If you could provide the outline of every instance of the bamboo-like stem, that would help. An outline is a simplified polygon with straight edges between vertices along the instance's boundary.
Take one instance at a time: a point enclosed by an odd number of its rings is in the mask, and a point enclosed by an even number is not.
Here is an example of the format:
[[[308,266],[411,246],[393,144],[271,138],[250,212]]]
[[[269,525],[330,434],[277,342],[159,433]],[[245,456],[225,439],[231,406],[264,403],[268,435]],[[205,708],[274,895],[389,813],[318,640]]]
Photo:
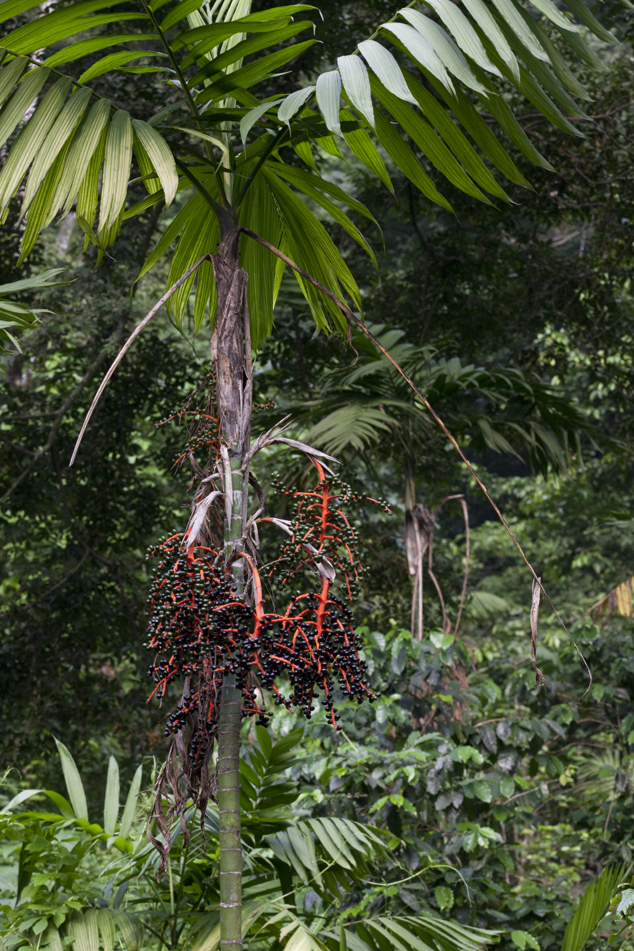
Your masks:
[[[219,811],[220,871],[219,879],[220,901],[221,948],[227,951],[232,948],[239,951],[242,947],[242,866],[240,807],[239,758],[240,754],[241,692],[235,687],[234,675],[228,675],[223,681],[218,730],[218,797]]]
[[[232,555],[243,548],[243,510],[247,505],[242,463],[249,446],[251,406],[251,383],[250,342],[243,326],[246,303],[246,275],[239,269],[237,232],[235,228],[225,233],[213,261],[218,297],[218,310],[212,350],[212,359],[216,374],[217,398],[222,440],[221,450],[225,501],[225,557],[228,562]],[[218,733],[218,783],[220,868],[219,872],[221,951],[242,951],[242,862],[240,816],[240,774],[239,769],[242,696],[235,683],[235,675],[224,676],[220,703]],[[237,599],[245,598],[244,560],[239,558],[232,563]]]

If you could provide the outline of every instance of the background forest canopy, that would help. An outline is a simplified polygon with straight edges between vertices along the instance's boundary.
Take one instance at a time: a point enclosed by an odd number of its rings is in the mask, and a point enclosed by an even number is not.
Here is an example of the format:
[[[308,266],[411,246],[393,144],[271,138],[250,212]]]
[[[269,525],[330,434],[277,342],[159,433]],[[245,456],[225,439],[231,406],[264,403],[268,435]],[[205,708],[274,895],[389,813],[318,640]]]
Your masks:
[[[341,947],[338,926],[374,916],[434,914],[474,927],[497,930],[504,948],[577,950],[563,932],[585,889],[603,870],[617,868],[612,886],[632,875],[634,829],[633,565],[634,311],[631,286],[634,275],[634,64],[632,8],[608,0],[588,7],[619,41],[585,37],[591,53],[575,72],[590,96],[564,132],[509,86],[504,97],[546,162],[536,166],[501,133],[500,138],[531,190],[505,182],[508,199],[484,203],[444,179],[416,144],[414,154],[454,210],[430,202],[382,152],[394,189],[382,188],[350,148],[314,150],[315,169],[372,213],[346,209],[376,254],[376,266],[346,226],[309,201],[361,288],[364,320],[440,413],[501,509],[593,672],[591,690],[577,652],[551,610],[542,603],[536,661],[547,683],[537,688],[531,657],[531,578],[516,549],[448,440],[375,346],[362,335],[316,333],[309,306],[288,270],[279,287],[271,336],[259,338],[254,367],[254,437],[290,414],[291,435],[339,458],[338,473],[358,495],[387,500],[392,514],[369,502],[354,509],[361,562],[368,567],[354,610],[376,703],[341,699],[338,734],[320,713],[310,721],[278,707],[267,732],[245,720],[245,837],[253,882],[279,880],[302,921],[325,920],[330,951]],[[176,949],[184,940],[178,921],[213,906],[214,847],[175,845],[174,874],[156,887],[144,830],[152,778],[166,754],[165,711],[147,703],[146,604],[153,568],[144,556],[168,531],[183,531],[189,514],[188,472],[172,467],[186,440],[172,416],[208,374],[211,327],[200,311],[195,284],[168,321],[164,311],[150,323],[116,371],[89,425],[74,468],[67,465],[94,391],[122,343],[174,279],[174,259],[164,256],[138,281],[139,273],[191,195],[181,188],[167,210],[160,201],[125,219],[115,245],[97,248],[75,210],[46,227],[17,273],[25,223],[17,223],[23,192],[13,199],[0,234],[0,284],[57,267],[65,284],[21,294],[17,299],[46,311],[1,354],[0,761],[7,772],[2,805],[24,789],[66,790],[56,739],[73,752],[85,788],[85,818],[100,823],[110,756],[118,760],[123,790],[141,781],[141,815],[122,814],[119,834],[136,844],[110,859],[117,812],[102,841],[87,821],[66,846],[85,863],[76,873],[64,866],[62,845],[42,819],[33,819],[30,859],[17,857],[23,839],[1,812],[0,901],[5,921],[13,920],[10,896],[28,882],[32,903],[49,922],[52,880],[60,903],[75,895],[80,908],[99,901],[140,915],[118,923],[130,951],[145,942]],[[343,4],[325,0],[315,21],[317,44],[305,50],[293,74],[272,74],[259,97],[276,101],[335,63],[395,13],[388,0]],[[95,89],[137,116],[152,102],[173,103],[176,87],[144,66],[97,76]],[[307,860],[287,843],[332,819],[380,829],[379,844],[359,838],[348,870],[329,880],[331,861],[320,838]],[[304,489],[315,482],[308,463],[284,447],[268,447],[259,457],[258,478],[277,517],[290,518],[289,503],[271,489],[276,478]],[[134,167],[128,206],[145,200],[144,169]],[[400,947],[395,936],[363,938],[372,950]],[[275,544],[262,533],[261,562],[275,558]],[[628,928],[615,940],[618,948],[633,945]],[[211,948],[203,929],[191,947]],[[114,36],[122,27],[114,21],[101,32]],[[265,803],[270,780],[278,799]],[[273,578],[270,597],[284,598]],[[468,512],[468,545],[461,498]]]

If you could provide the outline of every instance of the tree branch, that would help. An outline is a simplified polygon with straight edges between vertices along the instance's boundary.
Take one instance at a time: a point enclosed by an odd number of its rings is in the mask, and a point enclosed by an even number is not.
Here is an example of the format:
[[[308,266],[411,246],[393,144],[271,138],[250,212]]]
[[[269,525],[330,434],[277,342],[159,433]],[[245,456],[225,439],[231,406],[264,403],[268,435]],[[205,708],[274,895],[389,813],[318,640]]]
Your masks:
[[[206,253],[193,266],[189,268],[175,284],[163,295],[159,301],[150,311],[137,326],[119,352],[103,380],[87,413],[73,451],[69,466],[73,465],[82,440],[91,417],[106,387],[122,359],[132,344],[152,318],[173,295],[176,291],[194,272],[204,261],[211,261],[211,255]]]

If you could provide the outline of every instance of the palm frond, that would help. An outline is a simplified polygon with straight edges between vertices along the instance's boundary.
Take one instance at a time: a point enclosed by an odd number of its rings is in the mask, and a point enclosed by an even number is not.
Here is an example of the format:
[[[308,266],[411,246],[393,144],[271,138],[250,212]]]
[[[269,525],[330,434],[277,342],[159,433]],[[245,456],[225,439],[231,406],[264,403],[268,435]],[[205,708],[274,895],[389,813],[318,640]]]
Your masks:
[[[65,283],[54,279],[60,273],[64,269],[49,269],[35,276],[6,284],[0,286],[0,352],[21,352],[20,344],[14,335],[16,331],[27,329],[38,324],[39,320],[38,314],[44,312],[43,308],[32,308],[27,305],[10,299],[16,294],[26,291],[61,285]],[[6,343],[11,343],[16,350],[6,347]]]
[[[119,9],[123,0],[75,0],[32,17],[32,0],[5,0],[0,6],[0,23],[27,13],[31,19],[6,32],[0,67],[0,145],[10,143],[0,178],[0,217],[26,180],[22,213],[26,218],[20,260],[30,253],[41,230],[77,203],[77,221],[101,257],[114,242],[125,218],[163,201],[168,207],[180,189],[193,189],[195,195],[178,214],[179,234],[172,225],[151,254],[154,263],[178,240],[169,280],[201,251],[213,252],[220,231],[217,216],[222,211],[284,251],[330,291],[360,312],[362,301],[356,282],[310,203],[342,227],[373,259],[373,252],[354,216],[370,218],[366,208],[318,173],[314,150],[340,156],[345,146],[388,188],[392,187],[383,154],[431,200],[450,211],[450,205],[419,160],[423,155],[443,179],[480,201],[507,200],[488,163],[512,183],[527,185],[512,159],[478,111],[480,107],[533,163],[549,167],[523,130],[502,93],[509,83],[556,127],[579,136],[577,121],[587,118],[575,99],[588,99],[564,56],[601,68],[602,60],[583,38],[588,30],[606,44],[614,39],[579,0],[572,0],[566,8],[549,0],[536,1],[537,19],[522,0],[463,0],[459,5],[442,0],[404,8],[313,84],[276,100],[260,102],[252,90],[312,45],[311,21],[295,16],[315,9],[307,4],[295,4],[252,12],[250,0],[210,5],[202,0],[166,0]],[[93,91],[92,80],[122,71],[140,74],[166,71],[182,98],[142,121]],[[271,331],[273,306],[283,268],[268,259],[265,249],[245,244],[243,255],[251,277],[248,287],[253,339],[258,344]],[[339,309],[298,276],[300,288],[320,330],[344,329]],[[210,264],[198,275],[194,310],[197,329],[208,312],[213,321],[215,292]],[[139,172],[149,198],[126,210],[130,176]],[[194,284],[182,286],[172,303],[171,317],[179,324]],[[130,24],[129,31],[100,36],[101,29],[118,22]],[[300,157],[305,169],[284,160],[290,154]]]
[[[396,917],[378,916],[345,928],[345,938],[348,951],[383,951],[388,948],[398,951],[465,951],[480,951],[487,945],[497,940],[499,932],[467,927],[461,925],[454,921],[446,921],[427,912],[416,917],[410,916]],[[340,936],[329,932],[325,937],[329,951],[338,951],[340,944]]]
[[[567,925],[562,946],[562,951],[581,951],[588,940],[593,934],[607,911],[610,901],[623,877],[625,870],[623,865],[607,867],[602,874],[591,882]]]

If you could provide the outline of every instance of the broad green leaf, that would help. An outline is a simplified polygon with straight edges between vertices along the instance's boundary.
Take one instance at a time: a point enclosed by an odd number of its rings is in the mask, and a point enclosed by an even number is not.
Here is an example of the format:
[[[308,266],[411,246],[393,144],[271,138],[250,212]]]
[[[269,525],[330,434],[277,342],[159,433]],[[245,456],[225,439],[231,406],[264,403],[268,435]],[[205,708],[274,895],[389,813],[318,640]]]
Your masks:
[[[436,13],[451,32],[460,49],[483,69],[501,78],[503,77],[499,70],[489,59],[478,35],[469,21],[464,15],[458,6],[449,0],[424,0]]]
[[[293,4],[265,9],[251,13],[243,17],[242,22],[253,23],[269,19],[273,13],[276,17],[287,16],[293,16],[299,13],[318,10],[318,6],[303,4]]]
[[[457,90],[455,99],[450,100],[452,110],[483,152],[493,163],[509,180],[529,188],[529,184],[519,171],[492,131],[471,103],[465,93],[461,90]],[[414,95],[418,98],[420,92],[419,88],[424,89],[420,83],[412,77],[408,77],[408,84]],[[525,138],[532,148],[530,141],[524,133]],[[535,154],[539,157],[539,153],[534,149]],[[436,117],[432,121],[436,126]],[[423,111],[427,108],[422,105]]]
[[[494,95],[483,101],[500,125],[516,145],[533,163],[554,172],[554,168],[542,157],[530,140],[517,120],[508,104],[502,96]]]
[[[298,56],[304,51],[315,44],[316,40],[310,40],[291,45],[279,51],[268,54],[237,70],[227,74],[204,89],[196,98],[196,103],[200,105],[213,102],[224,97],[239,88],[247,88],[261,80],[272,72]]]
[[[106,48],[111,48],[116,45],[131,42],[140,42],[157,39],[156,34],[116,34],[108,36],[97,37],[73,43],[44,60],[43,65],[50,67],[56,67],[76,60]]]
[[[341,75],[337,69],[320,74],[316,86],[316,98],[327,128],[336,135],[342,136],[340,123]]]
[[[135,772],[133,779],[131,783],[120,824],[120,835],[126,838],[129,836],[133,821],[137,805],[137,801],[142,779],[142,766],[139,766]]]
[[[73,757],[65,745],[55,738],[55,740],[62,767],[65,781],[70,800],[76,817],[80,819],[88,820],[87,804],[83,785]]]
[[[48,928],[45,930],[41,944],[41,947],[49,950],[47,951],[64,951],[64,946],[58,930],[55,926],[49,923]]]
[[[99,233],[111,227],[124,207],[131,165],[133,132],[131,119],[129,113],[123,110],[118,110],[111,120],[105,145],[101,191],[101,203],[99,219]]]
[[[276,18],[263,22],[255,23],[243,18],[227,23],[216,23],[209,25],[195,27],[178,36],[170,45],[175,52],[186,45],[194,47],[183,59],[181,67],[185,69],[226,40],[233,37],[242,35],[246,32],[251,33],[272,33],[289,22],[289,18]]]
[[[574,51],[581,61],[585,63],[593,69],[602,70],[607,69],[606,65],[598,55],[585,42],[577,33],[562,32],[562,37],[565,43]]]
[[[391,53],[379,43],[373,40],[369,40],[359,43],[358,48],[369,66],[388,90],[399,98],[416,104],[410,93],[401,68]]]
[[[337,849],[340,857],[342,856],[353,865],[356,864],[354,857],[348,847],[346,840],[334,820],[324,816],[320,821],[325,830]],[[314,821],[309,824],[315,829]]]
[[[56,206],[55,199],[70,144],[69,138],[58,154],[40,186],[29,208],[27,216],[27,224],[22,236],[20,255],[17,264],[21,265],[34,246],[41,229],[52,219]]]
[[[18,53],[32,53],[41,48],[49,47],[55,43],[97,26],[129,20],[148,20],[150,15],[134,12],[92,13],[106,7],[111,8],[120,4],[126,0],[84,0],[84,1],[42,16],[8,34],[4,39],[12,51]]]
[[[143,929],[140,923],[125,912],[121,910],[114,910],[110,912],[120,932],[124,943],[128,951],[141,951],[143,940]]]
[[[71,917],[69,923],[69,933],[74,939],[73,948],[77,951],[99,951],[99,934],[97,918],[98,914],[97,909],[91,908],[83,912],[75,912]]]
[[[0,814],[7,814],[13,807],[34,796],[40,794],[44,791],[40,789],[27,789],[21,791],[15,796],[0,810]],[[0,288],[0,293],[5,293],[2,286]],[[3,286],[10,288],[11,284]],[[15,282],[18,283],[27,283],[25,282]]]
[[[393,192],[393,186],[383,160],[371,139],[363,129],[359,129],[351,132],[344,132],[343,135],[346,142],[353,153],[366,167],[382,181],[391,192]]]
[[[485,190],[505,200],[509,199],[480,157],[475,151],[447,112],[427,89],[412,76],[408,80],[414,97],[426,118],[439,133],[472,178]],[[506,154],[491,132],[491,138],[504,158]],[[507,159],[505,165],[516,171],[511,159]],[[485,124],[485,129],[489,131]]]
[[[341,299],[349,294],[356,309],[361,309],[361,297],[354,278],[326,230],[316,217],[294,193],[267,170],[266,165],[262,171],[280,207],[285,223],[285,238],[283,250],[300,266]],[[343,332],[346,326],[339,309],[295,272],[295,277],[309,305],[317,326],[327,332],[332,330],[333,325]]]
[[[101,168],[109,126],[105,125],[101,134],[100,139],[89,161],[85,176],[77,193],[76,215],[79,223],[84,219],[89,229],[93,229],[95,221],[99,196],[99,186],[102,179]],[[85,249],[89,240],[86,237]]]
[[[453,83],[446,69],[429,42],[420,32],[410,25],[398,23],[391,23],[382,25],[382,30],[391,34],[397,39],[402,47],[412,58],[418,62],[423,69],[439,80],[449,92],[454,93]]]
[[[373,92],[382,104],[386,107],[406,133],[410,136],[445,177],[464,192],[484,201],[488,200],[467,175],[464,170],[434,131],[421,116],[401,100],[394,96],[383,87],[379,80],[373,77]]]
[[[147,50],[126,50],[124,51],[112,53],[99,60],[94,64],[79,77],[80,83],[87,83],[96,78],[108,72],[124,65],[133,60],[143,57],[166,56],[166,54],[157,51]]]
[[[514,0],[492,0],[500,14],[501,22],[507,24],[520,41],[534,56],[547,62],[549,57],[537,41],[531,31],[527,28]]]
[[[590,883],[567,925],[562,944],[562,951],[581,951],[584,946],[596,929],[607,910],[610,900],[616,891],[625,871],[624,866],[609,866],[601,875]]]
[[[362,59],[357,56],[339,56],[337,62],[346,97],[352,106],[361,113],[372,127],[374,126],[374,113],[369,79],[367,69]]]
[[[186,205],[180,210],[174,219],[168,226],[154,248],[148,256],[140,272],[138,280],[142,277],[150,270],[169,248],[183,230],[193,213],[193,209],[189,207],[195,202],[197,204],[202,200],[198,194],[191,197]]]
[[[167,282],[169,287],[204,254],[215,252],[219,238],[219,228],[216,216],[211,211],[203,196],[197,193],[185,207],[187,211],[186,227],[179,241],[171,263]],[[170,301],[168,310],[177,327],[181,327],[188,299],[196,278],[196,274],[192,274],[175,293]],[[198,285],[196,290],[198,313],[210,303],[210,286],[207,282]],[[207,298],[203,299],[206,290],[208,294]],[[211,265],[201,265],[204,269]]]
[[[114,924],[114,920],[110,910],[106,908],[100,908],[97,913],[97,921],[103,947],[103,951],[114,951],[114,947],[116,938],[116,932]]]
[[[492,802],[492,794],[490,785],[482,780],[477,780],[473,785],[474,791],[478,799],[486,803]]]
[[[400,11],[402,16],[419,32],[430,45],[440,60],[448,70],[462,82],[477,93],[490,92],[482,83],[478,81],[465,58],[454,42],[448,35],[443,28],[416,10],[406,8]]]
[[[40,151],[46,139],[48,151],[48,136],[52,126],[64,104],[67,95],[71,87],[71,82],[67,79],[61,79],[56,82],[46,94],[33,115],[20,134],[3,166],[0,176],[0,215],[21,183],[31,163]]]
[[[534,80],[529,71],[520,65],[520,83],[519,87],[522,92],[552,124],[564,131],[576,136],[583,137],[583,133],[577,128],[571,124],[547,95],[538,83]]]
[[[276,259],[268,250],[250,239],[242,237],[240,247],[241,260],[246,271],[258,279],[249,280],[247,284],[247,298],[252,345],[257,349],[271,332],[273,324],[274,290]],[[240,210],[239,221],[242,226],[247,227],[275,246],[279,247],[282,230],[279,213],[272,193],[264,177],[258,174],[252,185],[249,200],[245,201]]]
[[[308,135],[306,133],[302,139],[294,135],[291,140],[291,145],[302,162],[306,163],[316,174],[318,171]]]
[[[341,188],[332,182],[320,176],[295,167],[277,163],[270,166],[274,173],[286,179],[300,189],[306,187],[322,191],[356,211],[377,225],[375,218],[364,204],[350,196]]]
[[[361,233],[347,215],[342,212],[338,207],[322,195],[319,189],[324,180],[291,166],[272,167],[274,173],[296,185],[296,187],[327,211],[331,218],[338,222],[368,254],[376,265],[376,259],[374,253]],[[310,179],[314,179],[320,184],[315,185]],[[352,199],[345,199],[347,204],[351,203]]]
[[[540,42],[548,53],[550,61],[550,67],[563,86],[574,96],[582,100],[591,101],[591,96],[571,71],[563,57],[547,33],[542,24],[531,19],[531,29],[538,34]]]
[[[164,192],[166,207],[171,204],[177,192],[179,179],[172,151],[163,137],[151,126],[141,120],[136,119],[132,122],[134,134],[147,154],[153,167],[157,173]]]
[[[49,75],[49,70],[43,67],[32,71],[21,81],[13,95],[5,104],[0,116],[0,146],[4,145],[38,95]]]
[[[265,102],[247,112],[240,122],[240,135],[244,146],[249,133],[254,124],[268,111],[276,105],[277,105],[283,100],[277,99],[271,102]]]
[[[0,106],[3,104],[10,94],[15,84],[20,78],[29,64],[27,57],[18,57],[0,70]]]
[[[410,149],[395,130],[389,121],[377,110],[376,115],[376,127],[378,140],[401,170],[419,190],[435,203],[443,207],[448,211],[452,211],[451,205],[439,192]]]
[[[557,80],[548,66],[536,58],[528,51],[522,48],[514,34],[506,26],[502,25],[510,44],[518,55],[522,57],[528,70],[520,71],[520,80],[519,87],[527,97],[531,98],[524,86],[527,77],[532,82],[541,83],[550,94],[566,109],[569,114],[583,118],[588,118],[584,112],[570,96],[565,89]],[[539,30],[528,15],[520,11],[528,28],[538,37],[545,36],[544,32]],[[541,109],[539,102],[533,99],[536,105]],[[533,89],[530,95],[536,95]],[[493,58],[497,55],[493,51]],[[560,114],[559,119],[564,120]],[[571,129],[564,129],[565,132]]]
[[[181,20],[186,18],[192,12],[199,9],[202,4],[202,0],[179,0],[176,4],[170,11],[163,20],[160,25],[161,30],[165,32]]]
[[[119,808],[119,768],[116,759],[111,755],[109,761],[104,806],[104,821],[103,825],[104,831],[110,835],[114,832],[118,816]]]
[[[516,83],[519,83],[519,66],[517,60],[497,22],[487,6],[484,0],[461,0],[464,4],[484,33],[488,37],[502,59],[510,69]]]
[[[260,784],[260,777],[249,765],[244,759],[241,759],[239,766],[241,774],[245,776],[254,788],[259,788]]]
[[[566,4],[577,18],[583,23],[597,36],[605,42],[612,43],[617,42],[613,34],[608,31],[594,16],[586,4],[581,0],[566,0]]]
[[[82,89],[76,91],[70,98],[57,118],[53,127],[46,138],[46,148],[41,150],[33,162],[25,191],[21,214],[25,213],[34,197],[37,190],[47,174],[53,163],[81,120],[88,106],[91,96],[91,91],[87,89]]]
[[[299,111],[307,100],[315,90],[316,86],[309,86],[288,95],[283,101],[278,111],[278,119],[283,122],[288,123],[293,116]]]
[[[446,886],[437,886],[434,890],[434,896],[438,906],[441,911],[447,911],[451,909],[454,903],[454,896],[452,890]]]
[[[236,63],[240,64],[243,59],[269,47],[274,46],[313,26],[311,21],[302,21],[281,26],[278,30],[251,38],[238,43],[215,57],[209,62],[205,63],[202,67],[188,82],[190,88],[199,84],[203,81],[223,72]]]
[[[35,6],[40,6],[32,0],[5,0],[0,6],[0,22],[5,22],[31,9]]]
[[[343,155],[336,143],[334,135],[328,135],[326,136],[320,136],[315,139],[317,146],[327,154],[332,155],[342,160],[345,160]]]
[[[570,17],[566,17],[551,0],[531,0],[532,5],[535,7],[560,30],[580,33],[581,29]]]
[[[75,818],[75,813],[70,803],[67,799],[60,794],[50,790],[46,790],[45,795],[52,800],[59,810],[62,816],[67,819],[71,819]]]
[[[62,215],[70,210],[83,182],[95,151],[99,148],[106,131],[111,105],[105,100],[100,100],[93,105],[73,136],[54,199],[51,206],[51,219],[58,209],[62,207]]]

